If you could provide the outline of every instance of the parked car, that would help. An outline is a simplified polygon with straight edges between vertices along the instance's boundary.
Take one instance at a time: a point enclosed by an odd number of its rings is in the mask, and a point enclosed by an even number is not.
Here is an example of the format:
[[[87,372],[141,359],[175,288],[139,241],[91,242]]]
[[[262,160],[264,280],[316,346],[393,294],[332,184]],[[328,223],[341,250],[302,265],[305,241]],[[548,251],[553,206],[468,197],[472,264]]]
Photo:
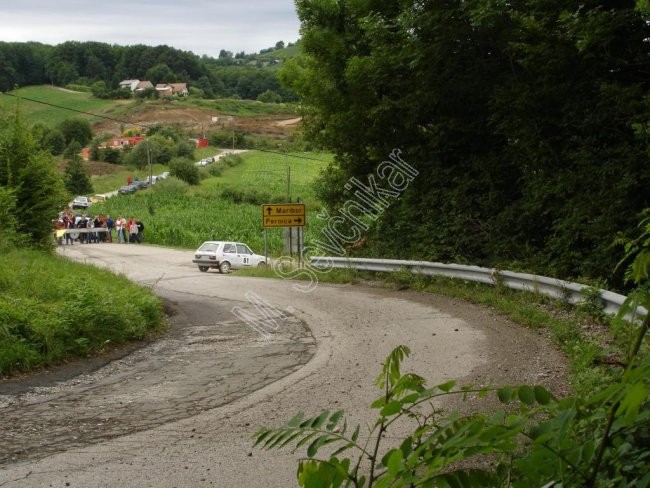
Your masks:
[[[118,189],[118,194],[132,194],[136,192],[137,188],[134,184],[130,184],[132,185],[127,185],[123,186]]]
[[[70,208],[75,209],[85,209],[90,207],[92,203],[90,199],[88,197],[84,196],[77,196],[69,205]]]
[[[90,199],[92,203],[101,203],[106,201],[108,197],[106,195],[102,194],[97,194],[90,198]]]
[[[211,268],[218,269],[220,273],[227,274],[232,270],[257,267],[262,268],[266,266],[266,260],[265,256],[254,254],[246,244],[229,241],[206,241],[196,250],[193,262],[198,265],[198,269],[202,272],[206,272]]]

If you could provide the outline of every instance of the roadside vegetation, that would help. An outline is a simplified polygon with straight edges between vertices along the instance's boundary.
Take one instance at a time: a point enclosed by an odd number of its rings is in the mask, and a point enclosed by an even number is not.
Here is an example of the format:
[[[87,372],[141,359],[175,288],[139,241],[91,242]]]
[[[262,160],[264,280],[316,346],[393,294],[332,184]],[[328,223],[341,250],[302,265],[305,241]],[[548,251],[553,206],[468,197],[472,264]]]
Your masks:
[[[153,292],[109,271],[77,263],[39,251],[19,249],[6,249],[0,256],[0,376],[56,364],[66,360],[104,352],[128,341],[143,339],[165,329],[162,304]]]

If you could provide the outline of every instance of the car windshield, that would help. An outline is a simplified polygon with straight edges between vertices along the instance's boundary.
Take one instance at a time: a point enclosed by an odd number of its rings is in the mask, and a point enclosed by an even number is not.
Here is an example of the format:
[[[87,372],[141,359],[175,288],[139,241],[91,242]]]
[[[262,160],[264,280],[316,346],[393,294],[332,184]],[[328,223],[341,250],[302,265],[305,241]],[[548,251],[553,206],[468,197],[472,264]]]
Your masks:
[[[204,252],[215,252],[219,249],[219,244],[217,243],[204,243],[199,249],[199,251]]]

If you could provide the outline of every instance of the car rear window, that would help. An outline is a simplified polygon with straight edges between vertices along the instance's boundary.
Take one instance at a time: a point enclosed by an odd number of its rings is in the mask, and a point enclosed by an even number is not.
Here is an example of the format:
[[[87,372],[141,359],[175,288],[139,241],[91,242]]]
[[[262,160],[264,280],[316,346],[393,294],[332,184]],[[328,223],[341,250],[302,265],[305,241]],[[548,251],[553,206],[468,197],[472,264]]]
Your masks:
[[[199,251],[208,252],[215,252],[219,249],[219,244],[217,243],[204,243],[199,249]]]

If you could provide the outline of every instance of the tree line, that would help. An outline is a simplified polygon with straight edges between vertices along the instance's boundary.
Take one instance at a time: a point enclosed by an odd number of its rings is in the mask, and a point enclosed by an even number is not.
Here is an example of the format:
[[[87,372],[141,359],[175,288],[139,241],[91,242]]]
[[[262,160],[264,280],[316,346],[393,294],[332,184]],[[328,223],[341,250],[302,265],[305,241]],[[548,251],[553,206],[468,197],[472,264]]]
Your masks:
[[[615,287],[622,286],[621,270],[610,280],[621,252],[612,245],[620,234],[633,235],[642,212],[650,206],[650,108],[648,104],[650,31],[645,3],[572,0],[526,0],[518,2],[456,1],[392,2],[296,1],[305,56],[286,64],[282,76],[301,98],[308,135],[336,151],[336,161],[319,182],[319,193],[334,212],[352,197],[351,177],[365,182],[396,147],[419,174],[405,192],[376,219],[366,215],[371,253],[399,258],[417,258],[519,269],[567,279],[584,279]]]
[[[136,45],[122,46],[96,42],[69,41],[55,46],[34,42],[0,42],[0,90],[7,91],[16,87],[43,84],[51,84],[59,86],[76,85],[88,87],[96,96],[114,98],[130,97],[130,91],[119,90],[119,82],[125,79],[149,80],[154,83],[188,82],[195,90],[193,94],[207,98],[222,97],[235,97],[254,100],[261,94],[269,90],[278,94],[283,101],[292,101],[296,96],[290,91],[280,86],[276,71],[268,69],[263,65],[255,63],[255,55],[245,55],[235,63],[224,63],[207,56],[200,57],[188,51],[182,51],[165,45],[157,46]],[[232,56],[225,55],[225,59],[232,60]]]

